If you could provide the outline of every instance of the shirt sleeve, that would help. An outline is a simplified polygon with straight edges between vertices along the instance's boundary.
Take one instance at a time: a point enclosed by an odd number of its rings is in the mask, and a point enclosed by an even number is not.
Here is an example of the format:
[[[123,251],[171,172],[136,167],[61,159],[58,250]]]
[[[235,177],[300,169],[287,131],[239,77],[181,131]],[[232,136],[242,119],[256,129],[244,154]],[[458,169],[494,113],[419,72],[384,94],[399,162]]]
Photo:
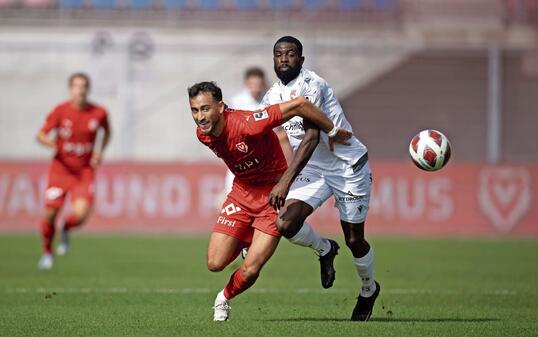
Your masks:
[[[106,110],[104,110],[104,112],[103,117],[102,117],[100,126],[107,132],[111,131],[110,130],[108,118],[108,114]]]
[[[320,109],[322,105],[324,100],[323,101],[324,92],[323,87],[323,83],[319,82],[312,82],[311,84],[307,86],[302,95],[303,96],[308,99],[311,103],[315,105]]]
[[[40,130],[41,131],[46,134],[52,130],[59,126],[59,113],[57,109],[56,108],[49,112],[47,116],[45,121]]]
[[[274,105],[271,105],[263,109],[264,110],[253,111],[251,116],[247,120],[248,129],[251,135],[260,134],[270,131],[274,128],[280,126],[282,123],[282,112],[278,103]]]

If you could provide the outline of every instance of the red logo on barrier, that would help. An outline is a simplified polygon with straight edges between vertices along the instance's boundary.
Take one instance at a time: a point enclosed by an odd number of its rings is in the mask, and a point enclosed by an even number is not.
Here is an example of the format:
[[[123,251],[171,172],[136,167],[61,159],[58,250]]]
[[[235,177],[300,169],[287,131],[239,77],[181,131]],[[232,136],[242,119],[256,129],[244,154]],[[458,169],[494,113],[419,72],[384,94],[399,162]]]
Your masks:
[[[484,168],[480,173],[479,200],[482,212],[490,219],[495,227],[502,231],[509,232],[530,209],[531,203],[531,181],[530,176],[527,170],[523,168],[502,167],[498,168]]]

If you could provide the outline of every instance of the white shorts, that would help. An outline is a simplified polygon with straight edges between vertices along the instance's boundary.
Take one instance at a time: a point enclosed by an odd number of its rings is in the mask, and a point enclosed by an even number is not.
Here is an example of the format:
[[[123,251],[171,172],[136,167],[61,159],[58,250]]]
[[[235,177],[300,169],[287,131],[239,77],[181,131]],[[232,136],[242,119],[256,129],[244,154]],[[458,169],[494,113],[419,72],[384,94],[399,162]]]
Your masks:
[[[333,194],[335,198],[335,206],[339,211],[341,220],[352,223],[361,223],[365,221],[369,206],[371,192],[372,176],[368,161],[362,167],[355,172],[352,166],[348,165],[342,168],[338,168],[333,171],[323,170],[313,167],[307,164],[291,185],[287,199],[295,199],[300,200],[310,205],[314,210],[323,204]]]

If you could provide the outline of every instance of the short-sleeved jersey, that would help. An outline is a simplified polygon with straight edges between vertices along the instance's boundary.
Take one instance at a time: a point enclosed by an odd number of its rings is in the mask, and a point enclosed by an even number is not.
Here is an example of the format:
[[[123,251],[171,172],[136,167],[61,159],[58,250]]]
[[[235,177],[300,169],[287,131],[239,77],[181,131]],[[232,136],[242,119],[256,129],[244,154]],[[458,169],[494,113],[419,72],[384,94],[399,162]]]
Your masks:
[[[299,75],[292,81],[285,85],[280,81],[276,82],[265,95],[260,106],[265,106],[279,103],[290,100],[299,96],[305,97],[319,108],[332,121],[335,126],[352,131],[351,125],[347,120],[344,114],[343,110],[332,89],[325,80],[312,71],[302,68]],[[324,169],[331,169],[339,164],[343,161],[352,165],[367,152],[367,148],[354,136],[348,141],[352,144],[348,146],[336,144],[332,153],[328,146],[328,137],[326,133],[321,132],[321,140],[311,157],[307,165],[312,165]],[[305,132],[302,118],[297,116],[284,123],[282,127],[287,133],[290,144],[295,153],[304,136]]]
[[[284,172],[287,168],[286,161],[279,143],[278,138],[272,129],[282,123],[282,113],[278,105],[273,105],[259,111],[245,111],[226,108],[223,114],[225,121],[225,125],[220,135],[203,134],[198,127],[196,133],[200,142],[209,147],[218,157],[222,158],[237,179],[252,184],[263,185],[275,182]]]
[[[105,109],[96,105],[89,103],[82,109],[73,107],[71,103],[68,101],[57,105],[48,115],[41,129],[42,132],[47,133],[54,129],[56,133],[57,152],[55,156],[55,160],[59,161],[69,169],[74,171],[78,171],[82,168],[90,166],[90,162],[95,143],[97,132],[101,127],[108,131],[109,127],[107,113]]]

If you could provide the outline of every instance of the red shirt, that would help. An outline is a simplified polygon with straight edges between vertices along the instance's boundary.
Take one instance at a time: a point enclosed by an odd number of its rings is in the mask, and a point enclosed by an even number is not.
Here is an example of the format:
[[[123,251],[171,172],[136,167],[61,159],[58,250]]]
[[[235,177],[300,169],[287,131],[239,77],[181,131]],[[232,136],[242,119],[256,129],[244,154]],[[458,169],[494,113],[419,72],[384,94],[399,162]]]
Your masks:
[[[222,158],[237,179],[252,184],[262,185],[273,183],[282,175],[288,167],[277,136],[272,129],[282,124],[282,114],[279,105],[272,105],[261,111],[249,111],[235,110],[227,108],[223,113],[225,124],[224,128],[219,136],[203,133],[197,127],[197,136],[200,141],[211,149],[218,157]]]
[[[81,109],[73,107],[71,102],[67,101],[58,105],[49,113],[45,122],[41,129],[45,134],[54,129],[58,132],[56,136],[57,152],[54,159],[65,165],[68,169],[77,171],[85,167],[89,167],[92,154],[98,129],[101,127],[108,131],[109,127],[106,109],[88,102],[85,108]]]

